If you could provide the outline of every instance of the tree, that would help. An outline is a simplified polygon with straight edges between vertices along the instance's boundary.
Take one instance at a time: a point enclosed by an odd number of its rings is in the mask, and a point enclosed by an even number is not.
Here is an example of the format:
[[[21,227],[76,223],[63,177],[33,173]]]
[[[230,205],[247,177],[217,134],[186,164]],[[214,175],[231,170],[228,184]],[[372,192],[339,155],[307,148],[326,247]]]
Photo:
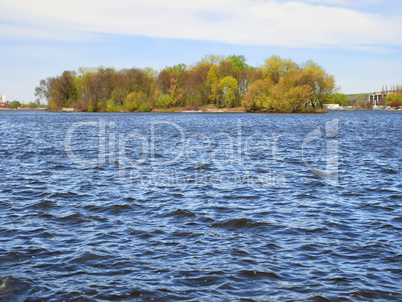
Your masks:
[[[118,70],[103,67],[93,68],[79,68],[77,73],[73,71],[65,71],[59,76],[41,80],[39,86],[35,88],[35,94],[39,103],[41,99],[46,99],[53,109],[60,109],[64,107],[72,107],[81,111],[102,111],[141,110],[148,111],[149,107],[164,108],[191,106],[204,106],[208,104],[213,104],[219,107],[232,107],[241,105],[241,100],[246,110],[285,111],[308,111],[322,107],[322,103],[335,102],[342,103],[346,102],[344,95],[334,95],[335,90],[335,79],[320,66],[311,60],[299,65],[289,59],[282,59],[278,56],[272,56],[266,60],[264,65],[259,68],[254,68],[247,65],[245,57],[241,55],[222,56],[208,55],[194,66],[179,64],[167,67],[158,73],[150,68],[134,68]],[[398,86],[394,89],[402,88]]]
[[[396,93],[392,94],[388,94],[385,99],[386,103],[386,105],[390,105],[390,104],[395,102],[398,103],[402,103],[402,94],[399,94]]]
[[[335,93],[331,95],[327,98],[326,104],[338,104],[342,106],[348,105],[350,101],[349,101],[348,97],[344,94],[339,93]]]
[[[173,106],[183,106],[185,101],[186,92],[183,87],[184,85],[184,76],[187,66],[184,64],[178,64],[171,67],[164,68],[168,74],[168,75],[165,74],[166,78],[168,81],[165,90],[164,88],[164,93],[169,93],[173,100]],[[167,87],[167,92],[166,90]]]
[[[210,55],[205,55],[200,61],[198,64],[199,65],[218,65],[222,62],[221,61],[225,60],[225,56],[209,54]]]
[[[75,82],[74,77],[74,73],[69,71],[64,71],[61,76],[50,81],[50,95],[49,104],[53,109],[57,110],[63,107],[70,107],[78,98],[78,89]]]
[[[107,101],[111,99],[113,91],[116,86],[116,71],[112,68],[108,68],[100,67],[95,70],[91,69],[85,72],[82,76],[82,99],[87,105],[88,111],[103,111],[107,110]]]
[[[238,89],[238,84],[236,79],[235,79],[231,76],[225,76],[219,83],[219,88],[222,92],[222,101],[223,101],[222,105],[226,107],[233,107],[237,104],[236,101],[236,93]]]
[[[243,102],[242,103],[246,111],[251,111],[264,109],[267,110],[273,109],[271,105],[273,85],[269,80],[264,80],[260,79],[255,81],[249,85],[246,93],[243,98]]]
[[[139,111],[144,112],[148,112],[152,111],[152,105],[148,102],[144,103],[139,106]]]
[[[138,92],[134,91],[127,95],[127,96],[125,100],[125,108],[130,111],[132,111],[137,110],[140,105],[143,101],[143,96],[141,92]]]
[[[354,102],[354,107],[358,107],[368,109],[372,109],[372,105],[371,102],[368,101],[363,99],[360,99]]]
[[[11,108],[15,109],[21,107],[21,103],[19,101],[15,100],[11,103]]]
[[[301,112],[305,111],[306,108],[308,108],[307,104],[310,100],[313,94],[313,91],[311,87],[307,85],[303,85],[299,86],[296,86],[291,88],[285,93],[284,98],[283,107],[286,111],[295,112]]]
[[[209,100],[214,104],[218,104],[219,102],[219,80],[220,74],[219,67],[215,65],[211,65],[209,69],[207,76],[207,84],[210,89],[211,92],[209,96]]]
[[[278,84],[280,80],[281,77],[285,75],[288,71],[298,69],[298,67],[296,63],[289,59],[282,59],[278,56],[274,55],[269,58],[265,60],[265,64],[262,69],[264,78],[268,79],[274,83],[274,84]]]
[[[187,105],[206,105],[208,102],[208,97],[210,93],[210,88],[207,84],[207,75],[208,77],[209,66],[205,65],[198,65],[193,68],[185,72],[184,88],[186,92],[187,98]]]
[[[249,83],[250,73],[251,68],[245,63],[246,61],[245,57],[242,55],[233,55],[228,57],[228,59],[231,63],[232,67],[232,73],[231,75],[237,80],[239,89],[236,93],[236,97],[240,99],[240,95],[245,93],[247,89]]]
[[[167,94],[170,88],[172,75],[167,71],[169,70],[163,69],[159,74],[156,80],[156,88],[163,94]]]
[[[172,104],[174,106],[183,106],[185,97],[185,91],[180,84],[180,79],[176,77],[172,77],[171,79],[171,83],[170,87],[168,91],[173,101]]]
[[[158,108],[171,108],[174,102],[173,97],[169,94],[158,94],[155,101],[155,106]]]
[[[232,55],[227,58],[233,63],[234,68],[239,72],[240,72],[245,69],[248,69],[249,67],[246,63],[245,64],[246,60],[244,56],[245,55]]]
[[[81,93],[81,100],[84,105],[81,109],[85,111],[85,110],[92,111],[97,111],[97,100],[96,91],[93,87],[94,83],[94,75],[96,74],[96,70],[81,69],[82,73],[83,72],[81,76],[80,75],[81,81],[81,87],[80,85]]]
[[[45,80],[40,80],[40,82],[39,86],[35,87],[35,95],[37,103],[39,104],[41,100],[45,100],[49,103],[51,96],[51,92],[53,84],[56,79],[57,78],[50,77]]]
[[[279,82],[276,86],[274,90],[274,101],[272,105],[273,109],[282,111],[291,112],[296,112],[309,111],[309,104],[313,95],[313,91],[311,87],[304,82],[303,75],[303,71],[294,69],[290,70],[281,77]]]
[[[313,61],[310,60],[302,65],[302,83],[310,86],[313,90],[313,94],[309,104],[313,109],[322,108],[322,105],[327,102],[330,97],[335,91],[335,78],[327,73],[326,73],[324,69]]]
[[[402,106],[402,102],[400,101],[396,101],[389,103],[388,106],[393,107],[400,107]]]
[[[30,102],[29,107],[31,109],[36,109],[38,106],[36,103]]]

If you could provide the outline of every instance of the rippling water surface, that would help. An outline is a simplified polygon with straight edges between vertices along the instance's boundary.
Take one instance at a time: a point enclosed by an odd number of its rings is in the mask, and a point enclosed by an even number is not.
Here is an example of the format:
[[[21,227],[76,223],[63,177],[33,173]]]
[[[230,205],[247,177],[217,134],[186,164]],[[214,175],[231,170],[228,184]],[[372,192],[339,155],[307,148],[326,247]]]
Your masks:
[[[7,301],[345,301],[402,301],[402,243],[401,112],[332,112],[322,115],[224,114],[114,114],[54,113],[27,111],[0,111],[0,301]]]

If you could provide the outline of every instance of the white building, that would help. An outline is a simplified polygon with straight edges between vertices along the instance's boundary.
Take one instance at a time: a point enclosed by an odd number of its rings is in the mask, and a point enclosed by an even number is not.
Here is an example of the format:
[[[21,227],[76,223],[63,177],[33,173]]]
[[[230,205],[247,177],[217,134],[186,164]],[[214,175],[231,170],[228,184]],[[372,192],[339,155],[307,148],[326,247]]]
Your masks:
[[[387,93],[385,92],[376,92],[369,95],[369,101],[373,106],[384,105],[385,103],[385,98],[387,95]]]
[[[324,109],[337,110],[341,109],[339,104],[323,104]]]
[[[6,103],[6,94],[0,94],[0,103]]]

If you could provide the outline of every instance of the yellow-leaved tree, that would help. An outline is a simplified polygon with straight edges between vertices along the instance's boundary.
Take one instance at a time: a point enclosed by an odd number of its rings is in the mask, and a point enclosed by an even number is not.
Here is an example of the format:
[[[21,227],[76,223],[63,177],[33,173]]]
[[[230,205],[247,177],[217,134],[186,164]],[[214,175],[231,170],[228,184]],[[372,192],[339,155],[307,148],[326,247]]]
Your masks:
[[[222,94],[222,105],[226,107],[232,107],[235,105],[236,101],[236,93],[238,90],[238,83],[236,79],[235,79],[231,76],[225,76],[219,83],[219,89],[221,90]]]

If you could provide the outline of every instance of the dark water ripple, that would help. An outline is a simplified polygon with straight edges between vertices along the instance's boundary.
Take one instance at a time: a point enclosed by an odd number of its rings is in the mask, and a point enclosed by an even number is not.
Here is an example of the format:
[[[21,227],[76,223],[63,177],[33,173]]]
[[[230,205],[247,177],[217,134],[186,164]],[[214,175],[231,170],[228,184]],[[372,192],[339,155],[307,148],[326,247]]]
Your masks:
[[[0,110],[0,301],[369,301],[402,301],[402,251],[401,112],[334,112],[324,115],[199,114],[72,114]],[[338,182],[333,182],[323,174],[315,175],[310,167],[326,172],[332,155],[328,151],[328,141],[338,143]],[[71,151],[86,164],[75,163],[66,151],[65,141],[68,131],[74,123],[81,123],[71,135]],[[320,135],[303,146],[303,142],[317,128]],[[98,152],[104,142],[104,153]],[[330,127],[335,119],[336,128]]]

